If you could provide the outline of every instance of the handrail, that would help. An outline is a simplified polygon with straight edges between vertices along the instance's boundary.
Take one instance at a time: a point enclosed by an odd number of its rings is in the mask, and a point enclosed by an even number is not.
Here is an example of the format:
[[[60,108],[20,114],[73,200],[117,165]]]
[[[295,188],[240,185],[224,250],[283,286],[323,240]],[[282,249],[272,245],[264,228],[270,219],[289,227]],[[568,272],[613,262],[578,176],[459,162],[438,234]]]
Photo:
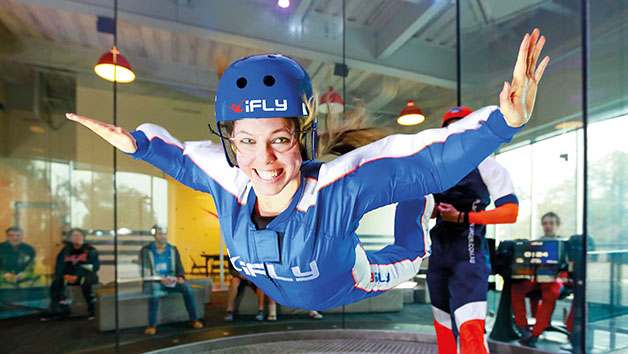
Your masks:
[[[618,254],[627,253],[628,255],[628,249],[623,249],[621,250],[605,250],[593,251],[589,251],[588,250],[587,255],[608,254]]]

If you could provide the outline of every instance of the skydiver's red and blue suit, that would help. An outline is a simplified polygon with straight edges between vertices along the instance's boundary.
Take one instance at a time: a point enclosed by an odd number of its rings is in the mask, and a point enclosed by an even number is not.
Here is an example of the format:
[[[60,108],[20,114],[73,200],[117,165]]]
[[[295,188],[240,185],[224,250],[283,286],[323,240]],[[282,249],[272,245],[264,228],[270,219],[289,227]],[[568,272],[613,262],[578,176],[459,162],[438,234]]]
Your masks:
[[[431,230],[432,252],[427,273],[427,280],[434,317],[434,324],[437,334],[439,353],[447,354],[458,352],[458,347],[452,328],[455,323],[459,336],[460,351],[464,354],[469,353],[488,353],[488,348],[485,338],[486,301],[488,288],[488,279],[491,269],[485,237],[487,224],[511,223],[516,221],[518,210],[518,202],[511,179],[506,169],[489,156],[478,166],[453,187],[442,193],[434,194],[435,202],[451,204],[457,210],[464,213],[459,222],[446,222],[438,215],[435,227]],[[446,115],[442,125],[446,125],[447,119],[460,118],[472,112],[467,107],[456,107]],[[489,211],[484,210],[493,199],[496,208]]]

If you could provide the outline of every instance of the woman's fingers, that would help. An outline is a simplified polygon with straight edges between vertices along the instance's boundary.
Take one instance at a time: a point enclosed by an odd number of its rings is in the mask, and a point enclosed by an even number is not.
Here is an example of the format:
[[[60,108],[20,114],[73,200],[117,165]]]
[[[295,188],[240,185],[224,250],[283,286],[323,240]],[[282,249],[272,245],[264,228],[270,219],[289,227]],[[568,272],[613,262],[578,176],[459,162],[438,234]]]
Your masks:
[[[96,123],[105,124],[89,118],[72,113],[66,113],[66,117],[71,120],[81,123],[88,122],[98,122]]]
[[[528,49],[530,42],[530,35],[526,33],[522,41],[520,46],[518,55],[515,66],[513,72],[513,78],[512,87],[518,87],[525,78],[526,69],[527,69],[526,61]]]
[[[532,60],[532,57],[534,53],[534,50],[538,40],[540,33],[539,29],[535,28],[532,32],[532,33],[530,37],[530,42],[527,49],[527,61],[528,65]]]
[[[129,153],[133,153],[137,151],[137,145],[135,139],[126,131],[123,128],[108,124],[103,123],[99,121],[71,113],[66,113],[66,117],[70,120],[77,122],[88,128],[114,146],[124,152]]]
[[[101,122],[82,116],[71,113],[66,113],[66,117],[71,120],[79,123],[85,126],[91,130],[97,133],[98,133],[107,127],[107,125]]]
[[[540,81],[547,66],[550,60],[549,56],[546,56],[541,63],[540,63],[538,68],[537,68],[535,73],[533,77],[534,81],[537,83]]]
[[[500,107],[505,107],[510,104],[510,86],[508,82],[504,82],[504,86],[499,95],[500,103]]]
[[[537,61],[540,55],[540,53],[546,41],[545,37],[541,36],[537,43],[536,43],[533,54],[531,58],[531,61],[528,63],[529,67],[528,72],[528,76],[533,76],[534,72],[536,68]]]

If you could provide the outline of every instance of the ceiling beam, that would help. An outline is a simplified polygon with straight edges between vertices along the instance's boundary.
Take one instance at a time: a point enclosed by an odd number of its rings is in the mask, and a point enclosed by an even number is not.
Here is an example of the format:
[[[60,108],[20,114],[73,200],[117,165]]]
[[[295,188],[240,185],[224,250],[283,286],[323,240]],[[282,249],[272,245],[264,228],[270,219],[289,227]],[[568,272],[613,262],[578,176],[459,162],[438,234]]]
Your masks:
[[[342,62],[341,31],[340,23],[329,23],[317,22],[309,16],[305,19],[302,32],[292,34],[289,27],[282,31],[277,30],[276,26],[260,26],[272,20],[286,21],[270,7],[243,1],[213,1],[193,2],[188,6],[172,9],[173,3],[165,0],[147,2],[146,0],[125,0],[120,6],[118,17],[120,21],[159,29],[171,32],[208,39],[228,45],[236,45],[263,50],[271,50],[303,58],[319,60],[325,62]],[[384,60],[373,58],[375,34],[366,29],[346,28],[346,62],[350,69],[359,69],[394,77],[413,80],[432,85],[449,88],[456,86],[452,68],[455,64],[455,57],[449,51],[427,45],[419,45],[406,48],[404,55]],[[15,0],[20,2],[55,8],[64,11],[102,16],[112,16],[112,8],[108,2],[101,5],[91,4],[70,0]],[[232,14],[239,14],[239,20],[235,22]]]
[[[386,28],[381,31],[377,36],[377,52],[376,57],[379,59],[384,59],[394,54],[401,47],[409,41],[411,37],[425,26],[429,25],[432,20],[445,9],[452,5],[447,1],[442,1],[432,0],[425,6],[420,6],[408,3],[404,3],[397,16],[390,20]]]
[[[546,2],[541,6],[545,9],[549,11],[565,17],[571,17],[580,16],[579,12],[569,7],[565,4],[560,3],[556,2]]]
[[[365,99],[365,102],[369,110],[378,111],[389,103],[396,98],[399,90],[399,85],[400,81],[389,77],[380,77],[374,89],[369,92],[373,95],[369,98]]]
[[[294,23],[302,24],[311,4],[312,0],[301,0],[297,6],[294,13],[292,15],[290,20],[293,24]]]

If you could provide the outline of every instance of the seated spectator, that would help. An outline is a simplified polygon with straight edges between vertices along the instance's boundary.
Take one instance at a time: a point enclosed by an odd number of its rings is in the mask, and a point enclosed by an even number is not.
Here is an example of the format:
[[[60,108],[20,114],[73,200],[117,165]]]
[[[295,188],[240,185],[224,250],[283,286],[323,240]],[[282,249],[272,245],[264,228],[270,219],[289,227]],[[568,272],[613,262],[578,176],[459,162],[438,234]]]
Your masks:
[[[140,252],[139,261],[141,276],[144,281],[143,285],[144,291],[149,294],[148,309],[148,326],[145,331],[145,335],[152,335],[156,333],[157,314],[159,303],[159,297],[166,294],[174,292],[182,294],[189,317],[191,326],[196,329],[202,328],[203,324],[199,320],[191,286],[185,282],[184,269],[181,262],[180,255],[176,247],[167,243],[167,236],[162,227],[155,225],[151,231],[155,240],[142,248]]]
[[[276,302],[269,297],[269,313],[267,318],[264,309],[264,302],[266,295],[258,289],[254,284],[250,282],[235,269],[229,260],[229,272],[232,277],[229,288],[228,293],[227,310],[224,319],[227,322],[231,322],[234,320],[235,300],[238,294],[248,285],[256,293],[258,305],[258,312],[255,318],[258,321],[263,321],[265,317],[269,321],[277,321]],[[315,319],[322,319],[323,315],[316,311],[309,311],[309,316]]]
[[[14,226],[5,230],[6,241],[0,244],[0,285],[5,286],[18,287],[24,282],[37,280],[39,277],[34,274],[34,269],[35,249],[31,246],[23,242],[23,231],[18,227]]]
[[[100,266],[98,252],[93,246],[85,243],[86,234],[84,230],[77,228],[73,228],[68,233],[68,241],[56,257],[56,261],[54,279],[51,285],[51,306],[54,312],[60,312],[60,309],[67,305],[67,300],[65,297],[65,289],[66,285],[75,286],[80,286],[84,297],[88,306],[89,319],[93,319],[94,315],[94,307],[95,297],[93,291],[93,286],[98,283],[98,278],[97,273]]]
[[[511,288],[512,308],[514,316],[514,320],[517,327],[522,336],[519,342],[523,345],[534,346],[538,338],[549,325],[556,301],[559,297],[563,282],[557,278],[554,282],[541,283],[531,280],[523,279],[525,280],[512,281]],[[552,212],[548,212],[542,216],[541,221],[544,233],[540,240],[557,239],[561,237],[556,234],[561,221],[558,215]],[[526,294],[535,290],[540,290],[542,295],[540,308],[537,302],[531,302],[531,308],[536,318],[536,322],[531,331],[528,325],[526,315],[526,309],[525,298]]]

